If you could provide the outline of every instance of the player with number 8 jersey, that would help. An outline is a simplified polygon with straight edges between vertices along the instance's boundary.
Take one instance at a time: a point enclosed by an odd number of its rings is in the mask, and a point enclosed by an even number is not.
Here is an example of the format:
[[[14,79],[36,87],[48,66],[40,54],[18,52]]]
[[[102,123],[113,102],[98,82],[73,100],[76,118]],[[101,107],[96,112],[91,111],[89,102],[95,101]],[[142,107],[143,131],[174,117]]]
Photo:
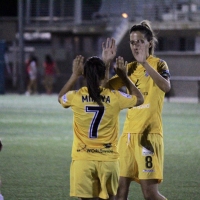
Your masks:
[[[154,55],[155,46],[157,39],[148,20],[143,20],[143,21],[132,26],[129,33],[130,47],[134,60],[127,65],[127,72],[129,77],[135,84],[144,96],[144,102],[142,105],[129,109],[127,113],[124,125],[123,132],[120,137],[118,147],[120,155],[120,173],[119,186],[116,197],[117,200],[127,200],[130,189],[131,182],[134,181],[139,182],[143,193],[144,199],[165,200],[167,199],[158,191],[158,185],[163,179],[164,147],[163,139],[162,116],[162,111],[165,93],[169,91],[171,87],[170,80],[170,75],[167,63]],[[118,89],[124,86],[124,82],[118,75],[114,75],[111,79],[107,81],[106,86],[112,89]],[[109,58],[107,57],[104,62]]]

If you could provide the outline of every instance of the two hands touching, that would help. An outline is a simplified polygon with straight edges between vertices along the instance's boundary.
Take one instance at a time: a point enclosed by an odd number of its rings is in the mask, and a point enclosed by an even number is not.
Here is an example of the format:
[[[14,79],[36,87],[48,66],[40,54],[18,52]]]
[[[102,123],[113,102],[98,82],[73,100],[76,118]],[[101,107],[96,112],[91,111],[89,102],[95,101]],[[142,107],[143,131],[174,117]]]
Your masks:
[[[111,61],[112,62],[116,55],[117,48],[115,42],[116,41],[112,38],[107,38],[106,42],[103,42],[102,45],[102,59],[104,62],[106,66],[106,70],[109,71],[110,65]],[[83,73],[84,58],[82,55],[78,55],[73,61],[72,71],[72,75],[78,77],[79,77],[84,74]],[[115,72],[120,76],[125,76],[127,73],[127,69],[126,71],[127,66],[127,62],[124,62],[124,61],[123,57],[120,57],[120,56],[116,58],[116,64],[114,67]]]
[[[128,69],[127,65],[128,63],[124,61],[124,58],[119,56],[119,57],[116,58],[116,64],[114,67],[114,69],[116,73],[122,80],[127,88],[129,92],[129,94],[134,95],[137,97],[137,102],[135,106],[141,105],[144,101],[143,95],[141,93],[135,86],[134,84],[128,76]],[[116,41],[112,38],[108,38],[105,43],[102,44],[102,58],[106,66],[106,76],[104,80],[103,86],[105,87],[109,87],[110,88],[108,84],[107,86],[107,83],[109,79],[109,70],[110,64],[116,55],[117,48],[115,42]]]
[[[117,45],[116,47],[115,40],[112,38],[107,38],[106,42],[103,42],[102,45],[102,59],[106,65],[106,66],[109,70],[110,64],[112,62],[116,55],[117,49]],[[148,50],[148,46],[146,44],[139,41],[139,42],[137,45],[137,47],[134,53],[134,56],[137,62],[141,64],[143,64],[145,63],[148,56],[147,54]],[[120,56],[116,58],[116,64],[114,67],[115,72],[118,74],[120,68],[120,71],[123,67],[123,69],[127,66],[127,62],[124,62],[124,61],[123,57],[120,57]],[[125,66],[122,66],[123,65]]]
[[[108,38],[105,43],[102,44],[102,59],[104,62],[106,66],[106,70],[105,77],[102,83],[100,84],[104,87],[109,87],[105,85],[108,82],[109,78],[109,72],[110,64],[115,57],[117,49],[114,38]],[[58,100],[60,103],[60,98],[69,91],[73,88],[73,86],[79,77],[83,75],[84,58],[82,55],[78,55],[73,61],[72,72],[72,74],[70,78],[61,90],[58,96]],[[138,98],[143,100],[143,98],[140,93],[140,92],[136,90],[131,81],[128,77],[127,72],[127,62],[124,62],[124,61],[123,57],[120,57],[120,56],[116,58],[116,64],[114,67],[115,71],[120,78],[122,78],[130,93],[131,94],[135,94]]]
[[[149,56],[149,49],[152,45],[151,42],[146,42],[139,40],[137,41],[131,41],[131,47],[132,53],[136,61],[142,65],[159,88],[165,93],[169,91],[171,87],[170,84],[169,78],[165,78],[160,75],[153,67],[151,67],[147,61],[147,59]],[[116,55],[116,50],[117,50],[115,42],[116,41],[112,38],[108,38],[106,42],[102,44],[102,50],[103,48],[102,54],[102,58],[106,65],[107,74],[106,75],[107,78],[108,77],[108,73],[111,61],[113,60]],[[128,71],[127,66],[127,62],[124,62],[124,60],[122,57],[118,57],[117,59],[116,57],[116,66],[114,66],[114,69],[117,75],[121,78],[127,77],[127,73]],[[106,80],[103,84],[106,85]]]
[[[109,79],[109,71],[110,65],[114,58],[116,57],[117,47],[113,38],[107,38],[106,42],[103,42],[102,45],[102,59],[104,62],[106,66],[106,69],[107,73],[105,78],[108,79]],[[116,73],[119,77],[123,77],[127,76],[127,62],[124,62],[124,61],[123,57],[120,57],[120,56],[116,58],[116,65],[114,65],[114,69]]]

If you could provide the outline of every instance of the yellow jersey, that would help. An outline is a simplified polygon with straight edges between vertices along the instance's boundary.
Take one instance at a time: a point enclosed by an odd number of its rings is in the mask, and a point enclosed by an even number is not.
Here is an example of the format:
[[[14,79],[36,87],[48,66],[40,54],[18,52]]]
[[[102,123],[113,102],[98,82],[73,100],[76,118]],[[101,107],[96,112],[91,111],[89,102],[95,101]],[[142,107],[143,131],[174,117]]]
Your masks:
[[[135,61],[128,64],[128,74],[130,79],[134,82],[136,87],[140,90],[144,97],[144,103],[139,106],[131,108],[128,110],[124,126],[123,133],[143,133],[144,129],[148,126],[150,126],[151,132],[149,133],[157,133],[161,135],[163,134],[162,123],[162,111],[165,93],[157,86],[153,80],[149,75],[143,66]],[[153,67],[161,76],[166,77],[170,76],[168,67],[165,61],[162,60],[153,56],[148,56],[147,61],[151,67]],[[111,88],[118,89],[124,85],[121,79],[116,75],[109,80],[109,84]]]
[[[89,95],[87,87],[83,87],[76,91],[70,91],[61,97],[60,101],[63,107],[71,107],[73,114],[73,129],[74,137],[72,149],[72,160],[91,160],[108,161],[112,161],[118,159],[119,155],[117,150],[117,146],[119,129],[119,122],[118,124],[119,114],[120,110],[127,108],[133,107],[137,102],[137,97],[119,91],[102,88],[101,97],[104,106],[99,106]]]

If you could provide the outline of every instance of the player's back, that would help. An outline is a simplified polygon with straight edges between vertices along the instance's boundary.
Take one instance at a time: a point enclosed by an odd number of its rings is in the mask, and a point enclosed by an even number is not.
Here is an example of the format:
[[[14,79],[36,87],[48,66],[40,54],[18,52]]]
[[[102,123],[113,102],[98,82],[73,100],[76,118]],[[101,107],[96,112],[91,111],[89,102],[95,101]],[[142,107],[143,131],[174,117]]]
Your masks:
[[[110,156],[105,156],[106,160],[112,158],[117,158],[118,154],[116,149],[118,137],[118,131],[119,127],[118,122],[119,113],[122,109],[134,106],[137,100],[136,97],[119,92],[119,91],[102,88],[101,97],[102,102],[104,106],[99,106],[89,95],[87,87],[83,87],[76,91],[70,91],[63,97],[61,102],[63,106],[71,106],[74,115],[73,120],[74,141],[73,146],[73,150],[72,155],[77,158],[84,157],[88,157],[88,151],[94,152],[102,154],[103,149],[106,148],[106,152],[108,150],[113,154]],[[81,156],[80,152],[85,153],[87,152],[87,156]],[[94,155],[96,154],[91,154],[93,159],[98,159]]]

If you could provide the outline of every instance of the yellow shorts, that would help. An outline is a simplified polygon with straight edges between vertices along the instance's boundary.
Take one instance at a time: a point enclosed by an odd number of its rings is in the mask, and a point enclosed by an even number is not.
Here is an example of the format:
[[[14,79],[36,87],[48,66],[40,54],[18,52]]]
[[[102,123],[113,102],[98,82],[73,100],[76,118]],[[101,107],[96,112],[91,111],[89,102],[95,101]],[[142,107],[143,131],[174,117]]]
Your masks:
[[[78,160],[74,160],[76,161],[72,161],[70,171],[70,196],[86,198],[93,198],[98,197],[104,199],[108,199],[110,194],[111,195],[116,195],[118,186],[119,174],[119,161],[110,161],[112,162],[104,161],[96,161]]]
[[[164,155],[163,148],[164,150],[163,140],[162,136],[158,134],[150,134],[148,135],[148,139],[151,143],[153,148],[153,152],[143,147],[140,143],[142,134],[137,134],[123,133],[121,137],[120,138],[118,146],[118,150],[120,154],[120,176],[127,177],[128,177],[135,181],[139,183],[139,180],[156,179],[160,182],[163,180],[163,161]]]

